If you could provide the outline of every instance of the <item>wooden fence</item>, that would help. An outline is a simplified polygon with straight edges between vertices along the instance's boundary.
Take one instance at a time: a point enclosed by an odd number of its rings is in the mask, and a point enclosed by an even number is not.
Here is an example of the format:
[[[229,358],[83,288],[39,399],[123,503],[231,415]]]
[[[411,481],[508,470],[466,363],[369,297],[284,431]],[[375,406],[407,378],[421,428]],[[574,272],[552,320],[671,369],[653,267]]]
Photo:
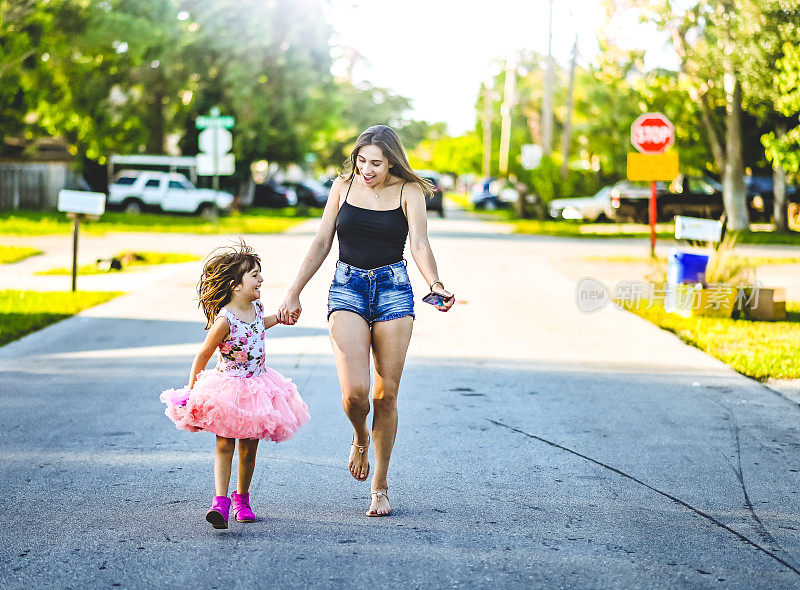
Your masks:
[[[43,162],[39,163],[21,162],[0,162],[0,210],[14,210],[18,209],[39,210],[56,209],[59,191],[64,188],[79,188],[79,175],[72,170],[71,164],[62,162]]]

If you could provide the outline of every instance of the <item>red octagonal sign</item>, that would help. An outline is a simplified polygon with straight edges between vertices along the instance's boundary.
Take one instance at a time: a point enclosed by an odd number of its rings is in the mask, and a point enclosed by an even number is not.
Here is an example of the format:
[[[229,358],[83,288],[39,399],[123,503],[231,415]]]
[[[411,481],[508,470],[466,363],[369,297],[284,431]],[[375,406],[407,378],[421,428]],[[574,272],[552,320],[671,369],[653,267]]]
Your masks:
[[[671,122],[661,113],[647,113],[638,117],[633,124],[631,128],[631,139],[632,143],[636,149],[643,153],[661,153],[674,144],[674,128]]]

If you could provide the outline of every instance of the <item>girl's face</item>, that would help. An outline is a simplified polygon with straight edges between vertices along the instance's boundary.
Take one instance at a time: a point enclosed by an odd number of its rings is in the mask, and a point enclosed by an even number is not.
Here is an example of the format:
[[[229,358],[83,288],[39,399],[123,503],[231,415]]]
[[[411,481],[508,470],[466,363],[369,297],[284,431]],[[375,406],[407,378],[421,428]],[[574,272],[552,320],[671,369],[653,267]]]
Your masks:
[[[259,266],[255,267],[243,275],[242,282],[233,289],[234,296],[240,297],[246,301],[251,302],[260,298],[260,287],[263,281]]]
[[[356,167],[366,185],[371,188],[383,184],[388,178],[391,166],[380,148],[374,145],[365,145],[360,149],[356,159]]]

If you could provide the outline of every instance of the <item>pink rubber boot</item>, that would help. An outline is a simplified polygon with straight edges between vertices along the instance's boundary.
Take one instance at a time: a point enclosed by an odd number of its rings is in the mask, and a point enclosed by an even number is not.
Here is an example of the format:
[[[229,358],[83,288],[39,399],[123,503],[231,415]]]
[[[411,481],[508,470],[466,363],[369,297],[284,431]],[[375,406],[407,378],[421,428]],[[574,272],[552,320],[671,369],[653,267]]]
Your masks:
[[[233,492],[231,497],[234,516],[238,522],[255,522],[256,518],[249,504],[249,492],[240,496],[237,492]]]
[[[215,496],[213,503],[206,515],[206,520],[212,524],[215,529],[228,529],[228,519],[231,500],[225,496]]]

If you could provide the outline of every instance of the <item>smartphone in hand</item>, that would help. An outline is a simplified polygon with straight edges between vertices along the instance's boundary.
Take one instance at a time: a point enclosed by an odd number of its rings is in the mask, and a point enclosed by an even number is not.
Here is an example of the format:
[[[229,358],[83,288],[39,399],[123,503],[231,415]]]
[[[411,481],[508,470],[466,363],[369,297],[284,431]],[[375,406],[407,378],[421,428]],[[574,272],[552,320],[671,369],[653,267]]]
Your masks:
[[[423,302],[436,306],[443,306],[445,303],[450,301],[453,297],[452,295],[449,297],[437,292],[431,292],[422,298]]]

